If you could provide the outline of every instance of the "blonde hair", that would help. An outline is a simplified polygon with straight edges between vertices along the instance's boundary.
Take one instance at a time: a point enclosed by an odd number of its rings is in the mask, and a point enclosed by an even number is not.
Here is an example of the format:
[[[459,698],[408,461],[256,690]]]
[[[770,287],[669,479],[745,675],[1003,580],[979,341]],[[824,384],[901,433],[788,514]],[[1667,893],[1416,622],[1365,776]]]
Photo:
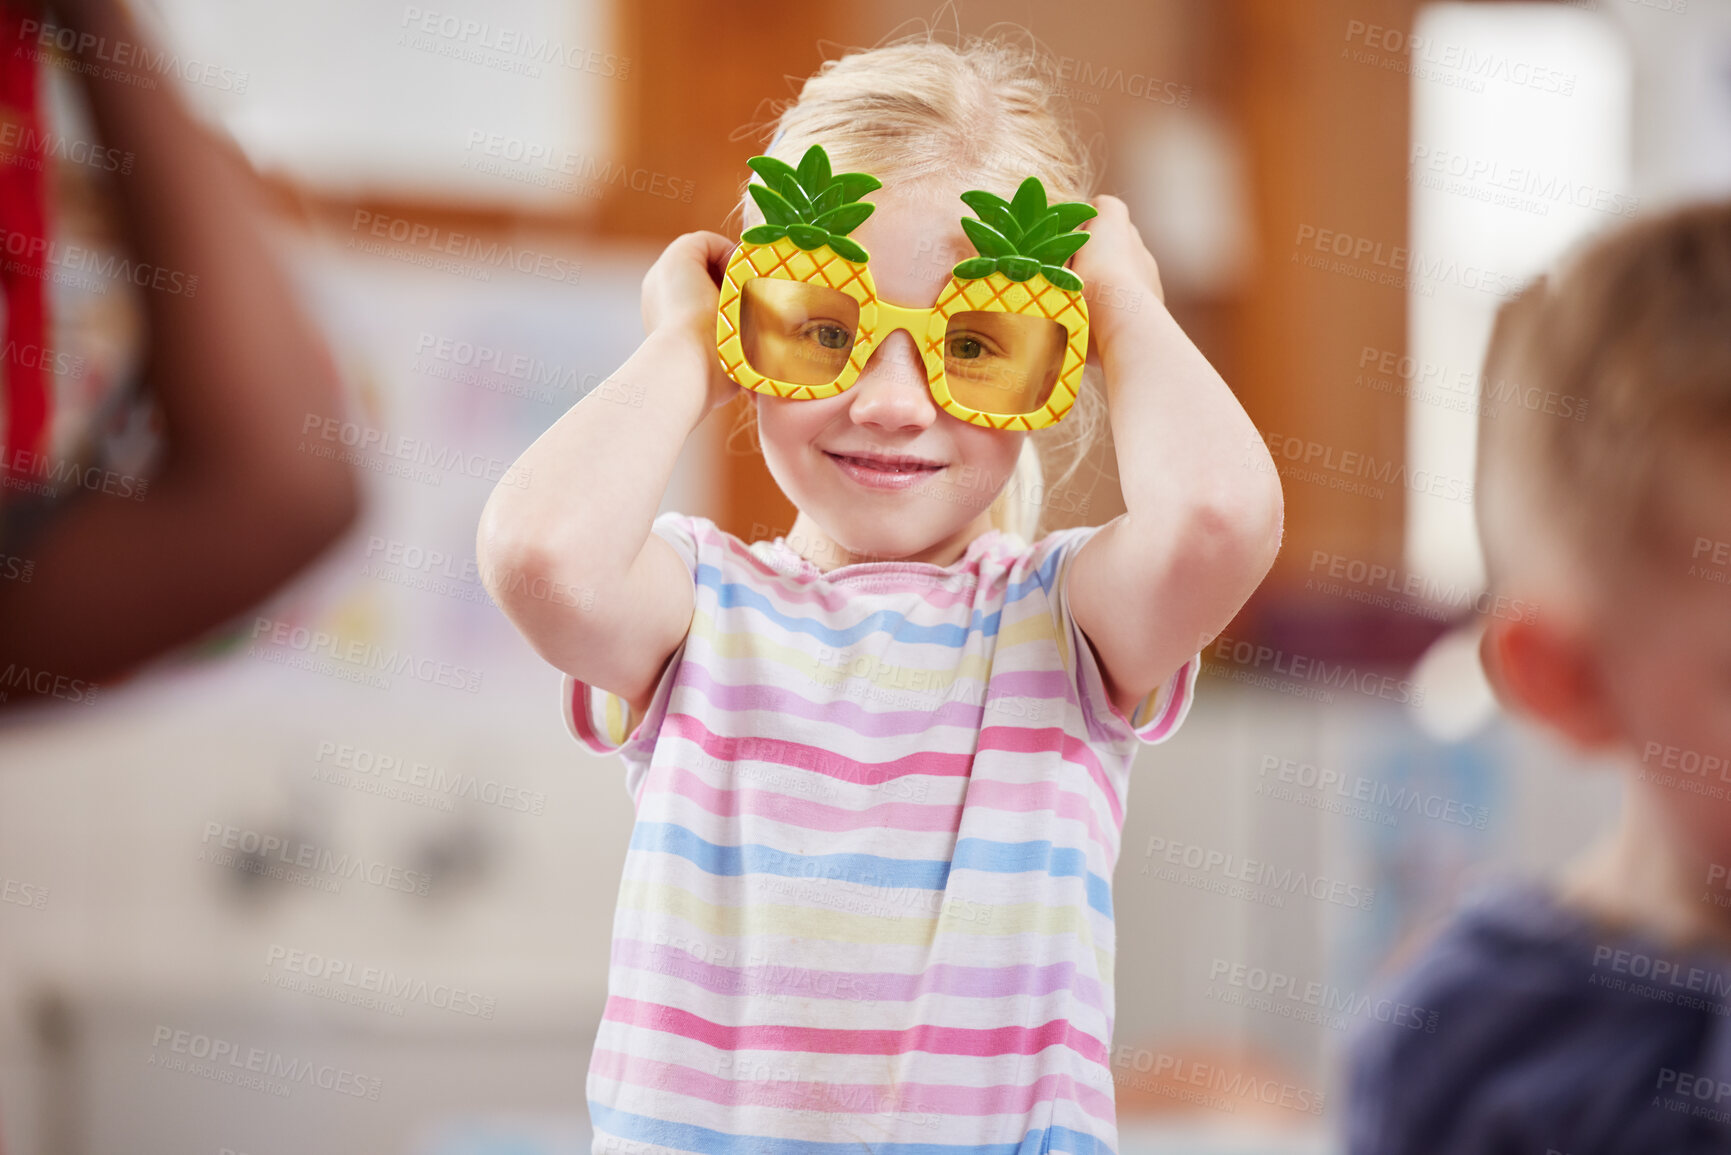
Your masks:
[[[1095,194],[1096,171],[1066,99],[1052,82],[1057,72],[1052,57],[1032,40],[968,36],[956,48],[927,31],[825,61],[774,121],[775,133],[765,153],[795,165],[812,143],[822,144],[835,171],[866,171],[889,185],[910,185],[929,178],[953,179],[959,174],[1006,197],[1030,174],[1040,178],[1050,201],[1086,201]],[[1037,537],[1051,494],[1067,485],[1107,426],[1099,368],[1086,364],[1076,404],[1059,424],[1028,434],[1011,475],[988,509],[993,526],[1030,542]],[[741,230],[763,219],[746,192],[749,177],[740,186]],[[754,406],[747,404],[733,434],[748,426],[754,449],[759,449]],[[1062,462],[1056,482],[1046,485],[1047,465]],[[958,201],[958,219],[968,211]]]
[[[1682,528],[1669,501],[1680,479],[1681,450],[1707,444],[1721,460],[1731,453],[1731,202],[1690,205],[1619,229],[1575,252],[1556,275],[1540,278],[1499,310],[1487,351],[1481,389],[1475,511],[1491,586],[1500,591],[1523,581],[1576,611],[1603,608],[1607,576],[1621,575],[1628,560],[1652,561],[1678,549]]]

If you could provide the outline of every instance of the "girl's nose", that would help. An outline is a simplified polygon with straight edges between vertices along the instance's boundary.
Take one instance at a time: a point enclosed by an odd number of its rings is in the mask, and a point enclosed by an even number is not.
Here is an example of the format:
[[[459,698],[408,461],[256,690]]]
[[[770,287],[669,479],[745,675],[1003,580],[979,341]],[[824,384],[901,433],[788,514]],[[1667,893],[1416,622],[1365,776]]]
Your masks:
[[[879,425],[887,428],[924,427],[934,420],[938,411],[928,388],[925,367],[911,333],[898,329],[880,342],[849,392],[852,398],[850,414],[857,423]]]

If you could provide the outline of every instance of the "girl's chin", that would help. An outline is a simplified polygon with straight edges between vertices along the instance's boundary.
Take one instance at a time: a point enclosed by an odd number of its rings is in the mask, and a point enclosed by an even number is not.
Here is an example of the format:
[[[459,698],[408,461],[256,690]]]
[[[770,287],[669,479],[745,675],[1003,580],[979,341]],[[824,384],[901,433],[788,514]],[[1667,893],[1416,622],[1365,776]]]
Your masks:
[[[856,564],[860,562],[901,560],[911,553],[920,551],[919,541],[926,540],[916,533],[892,539],[874,533],[867,527],[860,527],[863,532],[849,533],[850,527],[846,519],[837,519],[829,523],[837,527],[833,537],[839,557],[846,547],[840,543],[844,540],[855,544],[849,552],[858,560],[839,564]]]

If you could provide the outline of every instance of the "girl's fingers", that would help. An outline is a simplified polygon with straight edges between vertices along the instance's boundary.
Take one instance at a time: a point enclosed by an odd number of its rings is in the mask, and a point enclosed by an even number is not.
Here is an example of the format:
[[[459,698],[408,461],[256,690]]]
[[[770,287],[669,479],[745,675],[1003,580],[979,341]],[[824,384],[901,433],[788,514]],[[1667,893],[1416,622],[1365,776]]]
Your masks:
[[[1118,224],[1128,219],[1127,205],[1119,198],[1106,193],[1093,198],[1091,203],[1096,210],[1097,215],[1083,223],[1083,227],[1091,229]]]
[[[736,241],[719,233],[709,232],[705,234],[708,245],[706,263],[711,272],[712,279],[719,289],[727,263],[737,245]]]
[[[1082,225],[1097,237],[1077,252],[1078,273],[1088,281],[1090,269],[1098,280],[1122,281],[1126,291],[1133,285],[1144,285],[1163,301],[1164,297],[1157,262],[1141,234],[1130,218],[1127,205],[1120,197],[1102,193],[1091,201],[1100,214]]]
[[[737,243],[722,234],[706,230],[698,230],[681,236],[678,241],[684,244],[689,251],[692,259],[700,261],[709,272],[712,280],[719,286],[728,259]]]
[[[669,243],[648,271],[644,280],[642,314],[646,332],[651,332],[661,323],[686,315],[701,317],[715,309],[727,261],[737,243],[723,234],[705,230],[683,233]]]

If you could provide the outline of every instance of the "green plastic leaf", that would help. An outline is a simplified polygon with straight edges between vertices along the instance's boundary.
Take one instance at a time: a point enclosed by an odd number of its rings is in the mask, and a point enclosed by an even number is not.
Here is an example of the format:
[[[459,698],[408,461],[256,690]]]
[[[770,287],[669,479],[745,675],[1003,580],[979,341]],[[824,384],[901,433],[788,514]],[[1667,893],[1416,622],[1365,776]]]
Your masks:
[[[997,263],[994,259],[986,257],[975,257],[960,262],[952,268],[952,276],[958,279],[971,279],[987,276],[997,268]]]
[[[1051,211],[1056,214],[1059,232],[1066,232],[1075,228],[1083,222],[1098,216],[1098,210],[1084,202],[1063,202],[1051,207]]]
[[[1028,257],[1013,256],[999,259],[997,263],[999,268],[1010,280],[1019,282],[1029,280],[1040,271],[1040,262]]]
[[[843,196],[844,190],[843,186],[839,181],[835,181],[818,196],[812,199],[813,224],[824,214],[840,206],[845,202]]]
[[[1011,202],[1011,212],[1024,229],[1032,226],[1047,210],[1046,196],[1043,186],[1037,177],[1029,176],[1019,186]]]
[[[833,251],[845,259],[858,263],[865,263],[869,261],[869,254],[861,245],[847,238],[833,235],[829,237],[828,242]]]
[[[808,219],[812,213],[812,201],[800,184],[797,178],[783,175],[778,175],[773,185],[775,191],[785,199],[800,215],[801,219]]]
[[[781,195],[764,185],[751,182],[748,186],[748,191],[764,215],[767,223],[779,225],[788,225],[801,222],[801,215]]]
[[[970,207],[977,211],[982,211],[993,205],[1008,212],[1010,205],[1009,201],[987,190],[977,189],[961,193],[960,198]]]
[[[769,155],[758,155],[749,159],[746,164],[766,182],[773,187],[780,177],[796,178],[795,170],[784,161]]]
[[[1083,290],[1083,283],[1079,277],[1071,271],[1061,267],[1049,265],[1042,265],[1039,271],[1050,282],[1057,287],[1079,292]]]
[[[797,211],[804,213],[810,210],[810,199],[800,187],[797,173],[789,164],[771,156],[761,155],[750,158],[746,164],[760,176],[766,185],[782,197]]]
[[[816,249],[827,243],[829,236],[823,229],[805,223],[794,223],[787,227],[788,235],[800,249],[808,251]]]
[[[771,244],[781,239],[787,235],[786,227],[769,224],[764,224],[745,230],[742,234],[742,240],[754,244]]]
[[[1057,218],[1055,212],[1049,211],[1017,239],[1018,250],[1025,254],[1032,255],[1035,246],[1059,233]]]
[[[875,177],[862,172],[836,174],[832,188],[838,183],[843,190],[842,197],[843,202],[857,201],[861,196],[882,187],[882,182]]]
[[[1086,232],[1072,232],[1050,238],[1028,249],[1025,254],[1041,263],[1061,266],[1090,239]]]
[[[797,170],[800,183],[812,197],[827,189],[832,177],[830,164],[827,154],[820,144],[812,144],[801,160]]]
[[[971,190],[960,194],[960,199],[978,215],[980,219],[992,227],[1007,239],[1019,243],[1022,229],[1011,212],[1008,202],[986,190]]]
[[[998,258],[1016,255],[1015,247],[1008,239],[984,222],[970,218],[962,218],[960,222],[964,230],[982,256]]]
[[[863,223],[875,210],[875,204],[854,202],[840,206],[817,217],[811,222],[816,226],[824,229],[835,235],[845,235]]]

